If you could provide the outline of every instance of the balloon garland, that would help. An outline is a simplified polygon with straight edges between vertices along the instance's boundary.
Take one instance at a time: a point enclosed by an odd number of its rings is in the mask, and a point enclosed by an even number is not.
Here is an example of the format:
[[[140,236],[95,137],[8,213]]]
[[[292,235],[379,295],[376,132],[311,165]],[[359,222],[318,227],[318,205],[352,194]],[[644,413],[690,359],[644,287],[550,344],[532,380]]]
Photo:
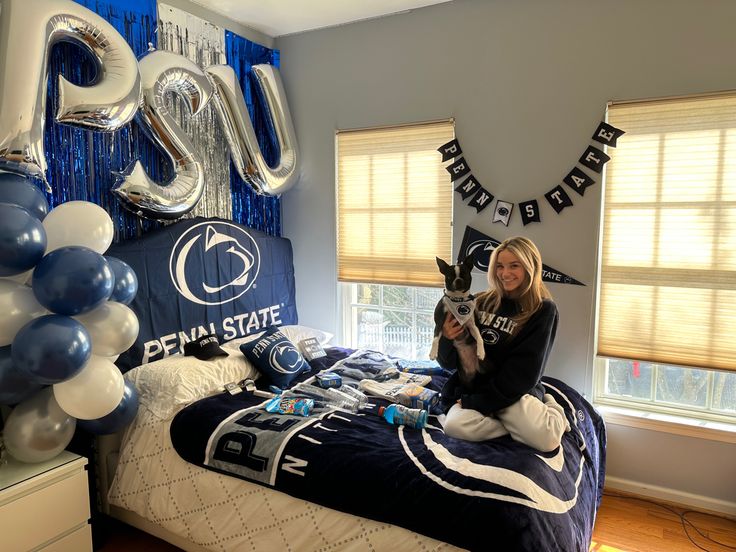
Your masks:
[[[129,265],[116,258],[102,256],[113,240],[113,222],[99,205],[82,201],[69,201],[50,211],[44,195],[29,179],[12,173],[0,173],[0,308],[6,315],[0,319],[0,405],[15,405],[5,422],[3,437],[8,453],[21,462],[41,462],[52,458],[67,447],[77,426],[94,434],[114,433],[131,422],[138,409],[138,393],[114,365],[114,360],[134,343],[139,329],[137,316],[128,306],[137,293],[137,277]]]

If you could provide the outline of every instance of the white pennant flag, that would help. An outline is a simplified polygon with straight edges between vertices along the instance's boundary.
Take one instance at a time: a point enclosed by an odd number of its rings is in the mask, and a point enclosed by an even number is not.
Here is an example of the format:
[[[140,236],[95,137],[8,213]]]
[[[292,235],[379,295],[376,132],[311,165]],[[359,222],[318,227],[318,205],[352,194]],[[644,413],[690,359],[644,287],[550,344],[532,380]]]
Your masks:
[[[513,203],[505,202],[507,201],[498,200],[495,209],[493,217],[493,223],[500,222],[507,226],[508,225],[513,208]]]

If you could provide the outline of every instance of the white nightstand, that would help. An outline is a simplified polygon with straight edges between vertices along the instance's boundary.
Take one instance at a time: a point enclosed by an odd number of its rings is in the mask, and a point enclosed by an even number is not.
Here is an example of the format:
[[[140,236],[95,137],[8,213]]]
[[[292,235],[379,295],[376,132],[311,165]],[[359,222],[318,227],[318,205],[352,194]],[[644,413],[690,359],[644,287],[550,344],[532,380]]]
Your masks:
[[[90,513],[86,467],[86,458],[64,451],[57,457],[46,462],[31,464],[20,463],[10,458],[7,464],[0,466],[0,546],[4,552],[24,552],[40,550],[47,552],[92,552],[91,528],[88,522]]]

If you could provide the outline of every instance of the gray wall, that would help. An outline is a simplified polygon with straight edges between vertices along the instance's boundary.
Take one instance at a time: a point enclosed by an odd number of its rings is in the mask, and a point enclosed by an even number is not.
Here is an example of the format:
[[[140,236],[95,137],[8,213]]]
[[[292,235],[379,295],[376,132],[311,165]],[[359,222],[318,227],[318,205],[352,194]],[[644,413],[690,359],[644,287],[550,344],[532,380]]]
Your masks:
[[[535,198],[540,202],[542,222],[523,227],[517,210],[509,227],[491,223],[490,208],[479,214],[456,196],[454,211],[455,254],[467,224],[499,240],[522,233],[537,242],[547,264],[585,283],[585,287],[550,284],[561,313],[561,325],[547,374],[563,379],[587,395],[591,392],[596,262],[602,186],[595,184],[581,197],[571,192],[574,205],[558,216],[542,197],[577,163],[610,100],[657,97],[736,89],[736,3],[731,0],[618,0],[610,3],[597,0],[456,0],[449,3],[371,21],[279,38],[274,45],[281,49],[282,72],[303,158],[301,181],[283,197],[283,229],[294,245],[300,322],[338,333],[335,245],[335,130],[396,124],[455,117],[457,135],[475,177],[498,198],[515,203]],[[647,447],[648,439],[624,429],[611,432],[609,475],[736,503],[735,469],[720,464],[704,472],[702,454],[736,458],[736,446],[646,431],[659,443],[655,452]],[[678,464],[669,463],[677,454]]]

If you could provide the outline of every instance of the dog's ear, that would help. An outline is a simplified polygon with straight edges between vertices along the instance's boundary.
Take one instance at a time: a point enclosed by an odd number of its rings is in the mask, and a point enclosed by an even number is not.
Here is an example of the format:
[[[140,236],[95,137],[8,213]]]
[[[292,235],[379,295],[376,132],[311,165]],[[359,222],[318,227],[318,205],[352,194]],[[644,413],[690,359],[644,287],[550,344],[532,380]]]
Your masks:
[[[436,261],[441,273],[444,273],[451,268],[450,267],[445,261],[438,257],[436,257]]]
[[[475,261],[474,254],[472,253],[468,255],[462,260],[462,264],[470,271],[472,271],[474,264],[474,259]]]

